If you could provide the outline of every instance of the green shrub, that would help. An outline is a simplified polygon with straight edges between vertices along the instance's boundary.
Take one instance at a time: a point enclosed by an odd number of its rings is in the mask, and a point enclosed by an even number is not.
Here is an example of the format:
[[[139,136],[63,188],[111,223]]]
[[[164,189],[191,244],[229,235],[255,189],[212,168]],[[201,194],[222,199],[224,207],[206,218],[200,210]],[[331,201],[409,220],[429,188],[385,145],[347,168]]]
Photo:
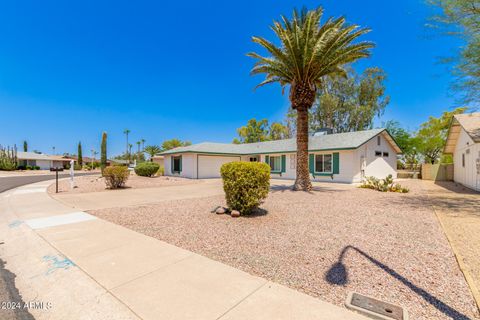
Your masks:
[[[144,163],[137,164],[134,170],[137,175],[142,176],[151,177],[155,175],[159,169],[160,167],[158,163],[150,162],[142,162]]]
[[[82,170],[82,165],[78,164],[75,164],[74,166],[74,170]]]
[[[163,176],[164,174],[164,167],[162,166],[160,166],[156,174],[158,176]]]
[[[127,167],[121,166],[111,166],[105,168],[104,171],[103,175],[105,179],[106,184],[108,188],[113,189],[119,188],[124,186],[129,177],[130,173]]]
[[[366,177],[365,181],[359,186],[362,188],[366,188],[375,190],[383,192],[387,192],[388,191],[393,192],[408,193],[409,189],[405,187],[403,187],[398,183],[394,183],[392,175],[388,175],[385,179],[379,179],[375,177],[371,176],[372,177]]]
[[[38,166],[33,166],[33,170],[40,170],[40,167]]]
[[[31,170],[34,168],[32,166],[28,165],[26,166],[26,170]]]
[[[221,166],[221,173],[227,204],[231,210],[237,210],[243,214],[249,214],[254,209],[258,207],[268,194],[270,186],[270,166],[265,163],[255,162],[230,162]]]

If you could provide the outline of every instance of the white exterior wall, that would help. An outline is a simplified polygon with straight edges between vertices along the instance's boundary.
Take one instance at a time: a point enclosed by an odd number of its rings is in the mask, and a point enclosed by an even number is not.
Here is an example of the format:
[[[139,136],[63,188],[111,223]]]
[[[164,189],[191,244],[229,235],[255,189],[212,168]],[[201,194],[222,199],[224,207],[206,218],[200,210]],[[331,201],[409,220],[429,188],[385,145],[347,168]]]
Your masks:
[[[196,178],[196,164],[197,166],[196,158],[196,154],[190,153],[186,153],[182,154],[178,154],[182,156],[182,170],[180,174],[176,173],[173,175],[171,165],[171,155],[166,155],[164,159],[164,163],[165,165],[164,170],[164,174],[168,176],[176,176],[188,178]]]
[[[362,178],[362,166],[364,171],[364,176],[373,176],[379,178],[384,178],[390,174],[396,179],[397,173],[396,167],[397,163],[397,154],[393,148],[383,135],[381,135],[380,146],[377,145],[377,137],[373,138],[357,149],[353,150],[339,150],[310,152],[314,154],[332,154],[335,152],[339,152],[339,174],[330,175],[319,175],[311,176],[313,181],[327,181],[347,183],[354,183],[361,182]],[[268,154],[268,156],[286,156],[286,167],[284,173],[272,173],[270,177],[280,179],[296,179],[296,153],[277,153],[275,154]],[[190,153],[186,154],[182,154],[182,173],[174,175],[189,178],[198,178],[197,173],[197,168],[198,162],[196,153]],[[171,176],[171,155],[165,155],[165,175]],[[258,157],[260,162],[265,162],[266,155],[243,155],[240,157],[241,161],[250,161],[250,157]],[[375,150],[383,153],[381,157],[375,156]],[[389,157],[383,157],[384,152],[389,152]],[[220,157],[225,156],[219,154]]]
[[[380,134],[380,147],[377,143],[377,137],[373,138],[356,150],[356,158],[353,164],[357,166],[358,170],[354,178],[354,182],[360,182],[362,179],[362,166],[363,168],[365,177],[371,176],[382,179],[391,174],[395,180],[397,177],[397,153],[386,139]],[[379,157],[375,155],[376,150],[382,152],[382,156]],[[383,154],[384,152],[388,152],[389,156],[384,158]]]
[[[477,161],[480,161],[480,144],[473,141],[462,127],[458,139],[453,156],[454,166],[454,181],[475,190],[480,191],[480,175],[477,169]],[[465,154],[465,168],[462,164],[462,154]]]
[[[48,170],[50,169],[52,165],[52,161],[50,160],[36,160],[36,165],[39,166],[41,170]]]

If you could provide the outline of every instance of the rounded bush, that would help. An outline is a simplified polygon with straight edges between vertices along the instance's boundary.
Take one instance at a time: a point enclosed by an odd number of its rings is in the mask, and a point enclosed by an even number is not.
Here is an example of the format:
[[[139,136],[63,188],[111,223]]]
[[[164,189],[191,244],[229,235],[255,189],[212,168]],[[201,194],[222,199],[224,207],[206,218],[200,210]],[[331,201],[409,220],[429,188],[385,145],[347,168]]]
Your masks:
[[[270,186],[270,166],[265,163],[255,162],[230,162],[221,166],[221,173],[227,204],[231,210],[236,210],[243,214],[249,214],[254,209],[258,207],[263,200],[267,197]]]
[[[159,169],[160,167],[158,163],[150,162],[142,162],[144,163],[137,164],[137,165],[134,170],[137,175],[142,176],[151,177],[155,175]]]
[[[113,189],[119,188],[124,186],[129,177],[130,173],[127,167],[121,166],[109,166],[104,169],[103,175],[105,179],[106,184],[108,188]]]

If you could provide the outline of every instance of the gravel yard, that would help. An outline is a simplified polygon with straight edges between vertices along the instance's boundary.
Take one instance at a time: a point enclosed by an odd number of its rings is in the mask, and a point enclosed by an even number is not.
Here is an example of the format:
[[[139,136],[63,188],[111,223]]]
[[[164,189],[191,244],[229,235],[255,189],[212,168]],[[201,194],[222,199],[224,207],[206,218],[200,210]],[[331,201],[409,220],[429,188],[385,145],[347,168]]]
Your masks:
[[[412,319],[478,319],[479,315],[469,289],[453,255],[450,246],[437,221],[428,199],[419,182],[413,180],[403,183],[412,190],[409,194],[383,193],[346,185],[318,184],[312,193],[294,192],[285,187],[276,186],[255,216],[234,219],[227,215],[216,215],[210,211],[218,205],[225,205],[223,196],[187,200],[167,201],[154,205],[96,210],[91,213],[97,216],[167,242],[285,285],[342,306],[348,291],[354,291],[407,307]]]
[[[100,174],[96,175],[84,176],[75,177],[75,188],[70,190],[70,180],[67,179],[59,181],[59,193],[84,193],[106,191],[111,191],[110,189],[106,189],[105,180]],[[161,176],[155,177],[143,177],[132,173],[126,183],[125,188],[152,188],[176,185],[181,185],[199,183],[199,180],[185,179],[186,178]],[[49,186],[48,191],[51,194],[55,193],[55,183]]]

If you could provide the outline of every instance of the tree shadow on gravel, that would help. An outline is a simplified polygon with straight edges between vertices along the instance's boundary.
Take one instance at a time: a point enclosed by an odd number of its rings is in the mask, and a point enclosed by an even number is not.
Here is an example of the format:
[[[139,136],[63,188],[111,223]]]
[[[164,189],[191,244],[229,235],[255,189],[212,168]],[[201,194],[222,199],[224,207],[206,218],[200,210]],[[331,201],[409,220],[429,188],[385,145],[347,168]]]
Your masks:
[[[459,320],[469,320],[470,318],[440,300],[425,290],[417,286],[406,278],[378,260],[372,257],[360,249],[353,246],[347,246],[342,249],[337,262],[329,269],[325,275],[325,280],[331,284],[345,286],[348,282],[348,272],[347,268],[343,262],[344,257],[347,251],[351,249],[359,253],[376,266],[396,279],[406,286],[438,310],[447,316]]]
[[[19,303],[23,307],[24,303],[23,299],[15,285],[15,281],[16,275],[5,268],[5,262],[0,258],[0,301],[15,303]],[[21,308],[16,308],[5,311],[11,313],[7,319],[30,320],[35,320],[32,314],[27,309]]]

